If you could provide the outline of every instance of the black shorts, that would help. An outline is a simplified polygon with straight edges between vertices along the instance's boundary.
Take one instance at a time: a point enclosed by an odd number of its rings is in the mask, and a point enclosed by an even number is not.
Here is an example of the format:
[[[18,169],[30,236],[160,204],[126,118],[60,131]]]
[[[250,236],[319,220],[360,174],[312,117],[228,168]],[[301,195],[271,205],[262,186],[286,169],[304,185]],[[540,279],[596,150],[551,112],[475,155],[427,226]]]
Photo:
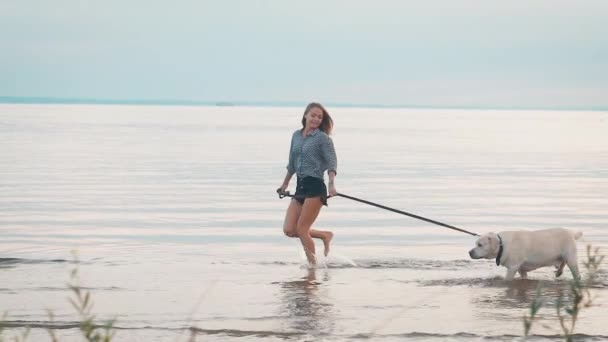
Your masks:
[[[293,198],[301,204],[303,204],[306,198],[320,197],[323,205],[327,206],[327,189],[323,179],[318,178],[314,177],[309,177],[299,178],[298,176],[297,180],[296,191]]]

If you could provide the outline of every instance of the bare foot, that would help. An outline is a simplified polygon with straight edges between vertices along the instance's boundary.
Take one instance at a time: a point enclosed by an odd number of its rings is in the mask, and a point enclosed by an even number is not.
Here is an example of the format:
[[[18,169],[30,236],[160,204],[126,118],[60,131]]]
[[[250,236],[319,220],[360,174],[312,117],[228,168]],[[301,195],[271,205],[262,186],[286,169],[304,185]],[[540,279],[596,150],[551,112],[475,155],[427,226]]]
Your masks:
[[[331,241],[333,238],[334,234],[331,232],[327,232],[327,237],[325,238],[323,238],[324,248],[324,254],[326,257],[329,253],[330,249],[330,245]]]

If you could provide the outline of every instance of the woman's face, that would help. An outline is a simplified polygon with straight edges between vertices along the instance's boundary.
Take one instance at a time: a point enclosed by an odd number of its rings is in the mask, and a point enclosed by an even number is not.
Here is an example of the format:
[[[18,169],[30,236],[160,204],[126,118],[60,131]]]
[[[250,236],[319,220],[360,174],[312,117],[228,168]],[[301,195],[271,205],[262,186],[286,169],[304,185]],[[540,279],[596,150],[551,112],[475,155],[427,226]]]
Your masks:
[[[320,125],[322,121],[323,117],[323,112],[320,108],[316,107],[312,107],[305,115],[306,122],[306,126],[312,129],[318,128]]]

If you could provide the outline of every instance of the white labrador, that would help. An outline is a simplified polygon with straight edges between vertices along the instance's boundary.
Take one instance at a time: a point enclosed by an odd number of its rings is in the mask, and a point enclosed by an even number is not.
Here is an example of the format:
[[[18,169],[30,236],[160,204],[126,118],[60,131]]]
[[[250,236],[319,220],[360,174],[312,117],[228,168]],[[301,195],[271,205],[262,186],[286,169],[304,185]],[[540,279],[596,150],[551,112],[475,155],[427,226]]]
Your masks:
[[[505,231],[497,233],[490,233],[480,236],[476,242],[476,247],[470,250],[469,254],[472,259],[496,259],[496,264],[507,267],[506,280],[512,280],[517,272],[525,279],[528,272],[541,267],[552,266],[557,267],[556,278],[563,274],[563,269],[566,263],[574,277],[579,277],[576,244],[575,240],[581,237],[582,233],[560,228],[534,231]]]

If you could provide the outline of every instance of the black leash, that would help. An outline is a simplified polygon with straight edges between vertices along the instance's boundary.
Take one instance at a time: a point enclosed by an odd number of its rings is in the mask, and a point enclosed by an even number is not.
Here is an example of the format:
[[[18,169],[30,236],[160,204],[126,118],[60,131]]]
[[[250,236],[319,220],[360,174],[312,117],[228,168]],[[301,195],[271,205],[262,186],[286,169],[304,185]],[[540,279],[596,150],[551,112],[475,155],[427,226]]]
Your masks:
[[[479,234],[473,233],[463,229],[459,228],[443,223],[430,219],[417,215],[409,213],[372,202],[343,194],[339,193],[336,195],[342,197],[377,207],[397,213],[408,216],[438,225],[455,230],[471,235],[475,236],[479,236]],[[289,191],[281,192],[279,188],[277,191],[279,198],[290,197],[295,197]]]

